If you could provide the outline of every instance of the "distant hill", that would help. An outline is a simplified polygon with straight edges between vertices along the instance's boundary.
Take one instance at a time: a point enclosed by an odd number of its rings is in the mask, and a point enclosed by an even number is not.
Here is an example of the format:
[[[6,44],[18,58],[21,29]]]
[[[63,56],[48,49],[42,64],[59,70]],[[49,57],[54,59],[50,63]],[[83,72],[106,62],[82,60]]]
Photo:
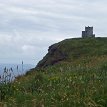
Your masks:
[[[99,38],[84,38],[86,39],[81,38],[67,39],[53,45],[49,47],[48,53],[47,54],[37,65],[37,67],[46,67],[52,65],[53,65],[64,62],[68,62],[72,63],[76,61],[81,61],[85,58],[86,62],[87,61],[90,59],[92,63],[93,61],[96,62],[93,60],[97,60],[96,64],[97,63],[101,62],[101,60],[105,60],[107,59],[107,38],[103,38],[97,37]],[[99,58],[100,60],[98,60]]]

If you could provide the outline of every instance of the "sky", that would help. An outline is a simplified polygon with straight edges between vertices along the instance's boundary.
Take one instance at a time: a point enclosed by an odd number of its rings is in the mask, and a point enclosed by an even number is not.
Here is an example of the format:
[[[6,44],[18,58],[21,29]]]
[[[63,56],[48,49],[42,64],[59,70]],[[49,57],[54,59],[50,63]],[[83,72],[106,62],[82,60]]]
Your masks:
[[[44,56],[48,51],[47,51],[49,46],[62,40],[69,38],[81,37],[81,33],[83,29],[84,30],[85,26],[93,26],[94,28],[94,33],[99,37],[107,36],[107,32],[106,28],[107,22],[107,8],[106,3],[107,5],[107,0],[0,0],[0,63],[21,63],[22,59],[26,64],[32,64],[36,65]]]

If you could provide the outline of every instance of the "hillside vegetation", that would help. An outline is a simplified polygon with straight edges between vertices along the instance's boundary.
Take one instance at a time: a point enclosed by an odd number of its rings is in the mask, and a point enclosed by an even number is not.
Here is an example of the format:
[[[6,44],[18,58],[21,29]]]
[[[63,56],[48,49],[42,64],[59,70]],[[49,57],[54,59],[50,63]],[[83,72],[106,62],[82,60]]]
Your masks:
[[[17,79],[12,83],[1,85],[3,93],[1,93],[2,97],[1,101],[0,106],[1,107],[4,105],[8,105],[8,107],[107,107],[107,38],[91,38],[83,39],[80,38],[76,39],[68,39],[55,44],[49,47],[49,51],[45,57],[37,64],[37,67],[28,72],[27,72],[25,76],[17,77]]]
[[[80,39],[82,38],[78,39],[77,38],[75,39],[68,39],[55,44],[49,47],[48,54],[38,63],[37,67],[44,67],[48,66],[53,65],[62,61],[69,62],[70,62],[70,63],[75,61],[75,60],[83,58],[84,60],[84,57],[87,61],[87,58],[90,59],[90,57],[94,57],[92,59],[94,60],[95,57],[102,57],[107,55],[107,38],[96,38]]]

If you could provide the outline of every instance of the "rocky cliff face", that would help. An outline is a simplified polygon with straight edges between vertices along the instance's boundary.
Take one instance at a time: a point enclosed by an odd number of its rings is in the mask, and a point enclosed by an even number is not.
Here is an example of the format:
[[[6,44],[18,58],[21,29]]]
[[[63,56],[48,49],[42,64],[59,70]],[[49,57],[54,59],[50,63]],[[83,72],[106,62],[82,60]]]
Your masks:
[[[37,64],[37,67],[45,67],[56,64],[57,63],[60,61],[64,60],[64,58],[65,60],[67,56],[66,53],[63,52],[60,47],[60,44],[56,43],[58,44],[55,44],[49,47],[48,52],[44,58]]]

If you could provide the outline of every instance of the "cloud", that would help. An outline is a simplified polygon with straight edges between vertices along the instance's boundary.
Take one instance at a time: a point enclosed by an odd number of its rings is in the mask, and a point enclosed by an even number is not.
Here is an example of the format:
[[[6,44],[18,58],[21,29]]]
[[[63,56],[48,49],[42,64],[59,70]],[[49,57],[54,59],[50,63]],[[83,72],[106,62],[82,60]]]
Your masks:
[[[6,1],[0,0],[0,50],[1,50],[0,54],[0,58],[2,62],[16,62],[16,64],[19,59],[23,59],[28,63],[32,63],[36,64],[47,52],[48,46],[66,38],[79,37],[81,36],[81,32],[84,28],[84,26],[94,26],[94,29],[97,36],[106,36],[107,32],[106,27],[107,19],[106,21],[107,13],[106,15],[107,7],[106,8],[107,1],[105,0],[100,1],[98,0],[47,0],[4,0]]]
[[[48,49],[48,45],[49,46],[54,43],[59,41],[63,39],[58,35],[60,37],[55,38],[56,34],[51,34],[51,36],[47,34],[49,33],[32,32],[28,32],[26,31],[25,33],[14,30],[14,33],[9,33],[11,34],[6,33],[2,33],[0,36],[0,60],[1,58],[3,62],[6,60],[10,62],[12,62],[10,61],[17,63],[14,61],[21,60],[25,60],[27,64],[28,63],[31,63],[36,64],[46,53]],[[38,35],[40,36],[37,36]]]

